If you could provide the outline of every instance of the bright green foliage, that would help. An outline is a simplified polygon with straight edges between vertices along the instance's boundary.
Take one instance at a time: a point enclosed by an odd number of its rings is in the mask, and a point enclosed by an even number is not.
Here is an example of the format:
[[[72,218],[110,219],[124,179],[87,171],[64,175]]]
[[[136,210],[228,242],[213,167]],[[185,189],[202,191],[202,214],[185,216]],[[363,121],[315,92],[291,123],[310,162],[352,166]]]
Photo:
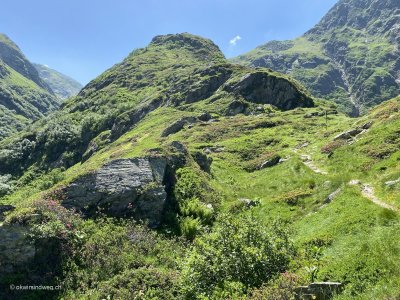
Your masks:
[[[156,233],[141,226],[135,225],[128,221],[122,222],[116,222],[110,219],[103,219],[96,221],[86,221],[80,229],[80,237],[73,246],[73,252],[65,265],[66,279],[61,283],[65,286],[63,299],[91,298],[110,299],[178,299],[177,266],[177,257],[181,250],[181,245],[177,242],[165,240]]]
[[[202,172],[188,168],[182,168],[177,171],[177,184],[175,185],[174,192],[175,198],[177,202],[179,215],[179,228],[181,233],[192,241],[205,225],[211,225],[215,217],[216,209],[219,205],[220,200],[210,186],[207,177]]]
[[[278,229],[264,227],[252,217],[237,218],[222,216],[210,234],[197,239],[183,266],[183,287],[188,299],[202,299],[202,297],[213,297],[214,291],[223,287],[238,283],[245,289],[253,287],[259,287],[279,273],[285,271],[293,254],[293,250],[287,234],[282,227]]]

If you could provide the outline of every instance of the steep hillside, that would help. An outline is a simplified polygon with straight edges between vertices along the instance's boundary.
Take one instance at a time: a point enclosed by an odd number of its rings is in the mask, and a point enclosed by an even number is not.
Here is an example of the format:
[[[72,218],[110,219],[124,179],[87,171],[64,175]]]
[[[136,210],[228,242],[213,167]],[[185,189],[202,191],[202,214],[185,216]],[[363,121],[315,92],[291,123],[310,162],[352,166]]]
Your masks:
[[[20,130],[33,121],[39,119],[49,112],[58,108],[59,104],[50,87],[39,77],[38,73],[31,63],[26,58],[19,49],[7,36],[0,34],[0,131],[0,140],[15,132]]]
[[[155,37],[147,48],[136,50],[124,60],[91,82],[75,97],[65,103],[60,111],[34,125],[31,130],[23,133],[4,143],[3,149],[13,150],[18,148],[18,155],[9,156],[5,155],[0,158],[0,169],[2,173],[18,174],[33,165],[39,165],[44,168],[54,165],[68,167],[88,157],[93,151],[89,146],[91,141],[100,134],[102,139],[115,140],[133,127],[150,113],[160,107],[175,107],[184,112],[201,113],[205,111],[225,115],[235,115],[239,113],[250,114],[264,109],[264,105],[272,105],[279,109],[286,110],[298,107],[310,107],[314,105],[313,101],[301,86],[282,75],[264,70],[255,70],[227,63],[223,55],[215,44],[208,40],[187,34]],[[32,145],[25,149],[21,144]]]
[[[341,286],[327,285],[323,292],[342,291],[335,299],[388,299],[400,296],[399,249],[399,147],[400,98],[396,98],[379,106],[362,118],[352,119],[338,112],[334,104],[326,101],[313,101],[301,86],[282,75],[262,68],[255,69],[229,64],[212,41],[188,34],[157,36],[148,47],[134,51],[124,60],[88,84],[78,95],[64,103],[61,111],[33,125],[30,129],[0,144],[0,251],[0,297],[27,297],[34,299],[219,299],[290,299],[298,286],[320,281],[339,281]],[[62,291],[11,291],[8,286],[22,282],[37,285],[62,285]]]
[[[400,54],[399,50],[400,22],[400,4],[398,0],[369,0],[365,1],[355,0],[340,0],[316,26],[301,37],[290,41],[272,41],[234,59],[235,62],[257,67],[267,67],[277,71],[289,74],[305,85],[315,96],[334,101],[339,104],[347,112],[355,116],[365,112],[368,108],[398,95],[400,88]]]
[[[80,83],[70,77],[63,74],[44,65],[38,64],[34,64],[34,66],[38,72],[41,79],[49,86],[56,96],[61,99],[65,99],[78,94],[82,87]]]

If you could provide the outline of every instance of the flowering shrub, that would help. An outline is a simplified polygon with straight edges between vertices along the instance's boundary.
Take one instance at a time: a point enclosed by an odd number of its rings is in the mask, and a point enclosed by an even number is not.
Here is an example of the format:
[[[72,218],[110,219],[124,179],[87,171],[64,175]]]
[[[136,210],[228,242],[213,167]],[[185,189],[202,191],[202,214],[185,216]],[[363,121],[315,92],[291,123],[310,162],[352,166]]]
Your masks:
[[[236,290],[240,285],[246,289],[258,287],[274,278],[278,274],[285,271],[294,252],[293,246],[288,237],[288,233],[280,226],[275,226],[268,228],[259,223],[252,217],[235,218],[222,215],[213,232],[196,239],[193,247],[182,266],[182,274],[183,288],[188,298],[193,299],[199,296],[210,297],[217,291],[219,287],[233,284]]]
[[[44,195],[41,199],[34,201],[29,208],[20,208],[11,213],[7,216],[6,223],[13,224],[29,225],[31,233],[31,238],[36,239],[53,238],[66,239],[73,235],[77,234],[76,229],[82,220],[77,213],[62,206],[59,200],[63,198],[59,189],[49,194]]]

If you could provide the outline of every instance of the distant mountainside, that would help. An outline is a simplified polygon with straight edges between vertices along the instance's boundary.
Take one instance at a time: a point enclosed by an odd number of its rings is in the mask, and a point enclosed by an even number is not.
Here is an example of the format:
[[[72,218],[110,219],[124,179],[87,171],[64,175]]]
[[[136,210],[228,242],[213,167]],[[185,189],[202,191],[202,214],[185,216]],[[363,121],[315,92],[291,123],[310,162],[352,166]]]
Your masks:
[[[40,118],[59,107],[59,101],[47,83],[41,79],[36,69],[23,54],[16,44],[9,39],[6,35],[0,33],[0,140],[14,132],[18,131],[31,122]]]
[[[355,116],[366,111],[366,109],[398,95],[400,90],[400,0],[340,0],[315,27],[297,39],[286,41],[272,41],[232,60],[242,64],[257,67],[267,67],[290,75],[305,85],[315,96],[335,101],[348,113]]]
[[[37,70],[42,80],[48,84],[57,97],[64,99],[77,95],[83,86],[78,82],[72,78],[59,72],[48,67],[44,65],[38,64],[33,64]]]

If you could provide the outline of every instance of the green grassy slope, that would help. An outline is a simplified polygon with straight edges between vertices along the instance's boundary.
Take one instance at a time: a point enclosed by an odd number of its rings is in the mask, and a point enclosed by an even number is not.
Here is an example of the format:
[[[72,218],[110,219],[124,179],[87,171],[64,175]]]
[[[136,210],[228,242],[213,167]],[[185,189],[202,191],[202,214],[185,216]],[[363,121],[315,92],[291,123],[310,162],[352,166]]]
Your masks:
[[[22,186],[3,199],[2,203],[11,203],[20,207],[30,206],[30,201],[39,198],[42,192],[55,183],[63,185],[113,159],[139,157],[147,154],[150,149],[166,146],[172,141],[183,141],[190,151],[202,151],[207,147],[216,147],[222,150],[209,155],[213,158],[211,174],[207,179],[222,200],[219,214],[224,212],[236,216],[251,213],[260,224],[268,224],[277,217],[289,222],[294,232],[292,238],[301,253],[289,271],[299,276],[304,283],[310,282],[310,273],[306,267],[316,267],[315,281],[339,281],[346,284],[346,288],[340,299],[382,299],[386,297],[399,295],[398,285],[400,278],[398,260],[399,248],[397,243],[399,215],[394,211],[379,206],[362,194],[361,186],[348,184],[352,180],[359,180],[364,184],[372,184],[377,197],[394,208],[400,210],[399,183],[389,186],[384,183],[400,178],[398,127],[400,120],[400,105],[399,98],[381,105],[361,120],[349,119],[343,115],[329,116],[326,130],[324,116],[304,120],[304,115],[322,108],[300,110],[284,113],[276,112],[273,117],[267,115],[249,116],[239,115],[232,118],[220,117],[219,122],[203,126],[198,125],[166,138],[159,137],[167,124],[187,114],[172,108],[161,108],[151,113],[132,130],[90,158],[84,164],[78,164],[63,172],[55,170],[38,178],[26,185],[19,181]],[[338,133],[370,120],[375,123],[353,143],[330,146],[334,154],[329,157],[320,150],[331,144],[333,139]],[[288,159],[275,167],[249,172],[249,167],[259,164],[274,153]],[[240,198],[258,200],[261,204],[250,211],[242,212]],[[301,156],[306,154],[311,156],[315,166],[328,174],[319,174],[303,163]],[[341,190],[331,203],[325,205],[324,200],[337,189]],[[71,299],[77,297],[79,293],[89,293],[90,287],[87,291],[65,291],[72,294]],[[174,244],[166,251],[178,251],[180,244]],[[265,129],[265,122],[277,126]],[[170,266],[169,272],[175,272],[178,266]],[[103,281],[102,286],[113,286],[110,282]],[[103,290],[99,295],[106,296],[107,292]],[[295,150],[306,143],[310,143],[303,148]],[[127,246],[127,253],[133,250]],[[158,264],[150,263],[154,268]]]
[[[234,114],[237,109],[248,114],[256,111],[258,107],[269,103],[286,110],[298,106],[313,106],[313,101],[306,90],[296,82],[283,75],[266,70],[256,70],[227,63],[221,51],[211,41],[188,34],[155,37],[147,48],[136,50],[121,63],[108,70],[90,83],[75,97],[64,103],[60,111],[34,125],[21,134],[3,142],[3,152],[13,151],[19,154],[0,158],[0,167],[4,173],[19,174],[33,165],[45,169],[53,164],[68,167],[82,160],[90,142],[100,134],[106,131],[109,139],[114,140],[134,126],[151,111],[163,106],[176,107],[183,111],[210,112],[224,114]],[[257,88],[253,92],[252,83]],[[33,145],[26,148],[22,144]],[[206,111],[204,102],[208,104]]]
[[[12,133],[19,131],[34,120],[36,120],[42,117],[50,111],[57,109],[59,105],[56,101],[54,96],[47,91],[37,85],[36,83],[25,77],[7,65],[0,61],[0,109],[1,107],[0,121],[2,125],[0,131],[0,140],[8,136]]]
[[[295,285],[308,284],[313,281],[339,281],[345,284],[345,290],[337,299],[387,299],[399,297],[399,226],[400,192],[399,145],[400,99],[396,98],[380,105],[361,118],[353,119],[336,112],[333,103],[318,100],[313,107],[282,110],[268,104],[248,103],[263,107],[231,115],[225,109],[236,95],[219,88],[210,95],[205,88],[200,94],[186,94],[218,74],[201,72],[212,61],[222,73],[226,68],[232,72],[225,83],[236,82],[249,72],[265,72],[271,76],[283,76],[263,70],[254,71],[226,64],[217,49],[207,40],[188,35],[157,37],[149,47],[139,50],[95,80],[76,97],[68,101],[61,112],[18,137],[2,142],[0,154],[3,194],[0,199],[1,203],[15,205],[18,209],[7,216],[5,222],[31,224],[34,240],[44,242],[50,237],[64,245],[59,273],[49,279],[64,286],[62,293],[50,294],[56,299],[127,299],[136,297],[143,299],[278,299],[274,293],[283,293],[287,288],[279,288],[280,273],[295,279]],[[210,174],[203,171],[191,159],[185,168],[178,170],[174,194],[180,205],[155,233],[131,224],[101,217],[83,220],[68,213],[58,205],[57,189],[113,160],[147,156],[157,153],[168,153],[172,141],[179,141],[187,147],[189,153],[203,152],[213,159]],[[250,274],[259,269],[264,275],[271,270],[270,265],[251,264],[264,259],[258,247],[245,247],[253,237],[283,243],[284,233],[270,234],[271,225],[277,219],[290,224],[292,242],[296,250],[288,264],[282,262],[281,269],[266,278],[264,287]],[[195,116],[211,111],[214,121],[186,125],[177,133],[163,137],[163,132],[171,124],[184,117]],[[165,104],[155,107],[132,125],[130,111],[165,95]],[[90,140],[98,145],[98,149],[82,160],[88,144],[80,144],[82,134],[89,133]],[[335,139],[340,133],[363,126],[367,129],[349,140]],[[261,164],[278,156],[282,158],[280,163],[260,170]],[[231,253],[241,264],[239,273],[229,263]],[[241,198],[252,200],[258,205],[248,210]],[[7,177],[8,165],[18,166],[20,170]],[[30,154],[11,147],[9,143],[28,149]],[[274,261],[288,252],[282,251],[268,261]],[[334,191],[338,191],[329,204],[324,202]],[[202,253],[212,253],[210,260],[202,260]],[[200,285],[211,282],[206,292]],[[229,274],[221,283],[219,274]],[[224,230],[235,234],[225,236]],[[45,217],[37,221],[37,214]],[[217,265],[210,265],[214,257]],[[200,268],[204,274],[194,273]]]
[[[1,125],[0,132],[0,140],[20,130],[33,121],[42,117],[48,113],[58,108],[59,104],[51,89],[39,76],[36,70],[23,54],[19,48],[6,36],[0,33],[0,121]]]

